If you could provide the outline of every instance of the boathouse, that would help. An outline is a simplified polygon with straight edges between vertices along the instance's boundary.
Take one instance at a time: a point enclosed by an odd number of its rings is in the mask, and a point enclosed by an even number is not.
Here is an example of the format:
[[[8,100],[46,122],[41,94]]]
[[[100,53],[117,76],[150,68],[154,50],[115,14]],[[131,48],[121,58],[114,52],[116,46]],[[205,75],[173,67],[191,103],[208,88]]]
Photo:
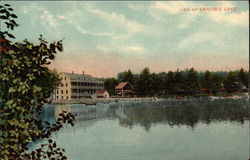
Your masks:
[[[133,92],[132,88],[133,88],[131,84],[127,82],[123,82],[119,83],[115,88],[115,91],[118,96],[125,97],[131,97],[133,96]]]

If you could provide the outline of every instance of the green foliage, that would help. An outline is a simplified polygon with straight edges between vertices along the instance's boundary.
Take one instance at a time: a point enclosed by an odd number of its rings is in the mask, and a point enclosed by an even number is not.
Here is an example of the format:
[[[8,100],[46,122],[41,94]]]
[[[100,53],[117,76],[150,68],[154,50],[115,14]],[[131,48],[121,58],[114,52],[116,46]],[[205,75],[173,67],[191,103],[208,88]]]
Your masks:
[[[7,36],[10,38],[15,38],[11,33],[10,35],[9,30],[14,30],[14,28],[18,26],[18,25],[14,19],[19,18],[14,14],[12,12],[13,10],[9,4],[3,4],[5,5],[0,5],[0,15],[1,23],[4,23],[6,27],[4,32],[2,27],[0,30],[0,38],[5,38]]]
[[[152,80],[151,80],[149,68],[144,68],[146,69],[143,69],[136,81],[135,90],[136,88],[137,93],[141,96],[149,96],[151,93]]]
[[[193,69],[195,68],[192,68],[187,71],[187,76],[185,81],[186,85],[184,86],[186,86],[186,90],[190,92],[191,90],[191,92],[196,91],[200,88],[200,83],[198,75],[198,72]]]
[[[177,83],[175,81],[175,76],[173,72],[171,71],[170,70],[167,74],[167,77],[165,83],[166,83],[165,87],[166,85],[166,91],[167,89],[168,93],[173,93],[176,89],[175,85],[173,84]]]
[[[183,95],[196,94],[200,94],[200,88],[206,88],[206,94],[219,94],[222,87],[226,88],[228,92],[235,92],[239,86],[235,85],[235,82],[241,85],[242,84],[248,87],[249,72],[245,71],[242,69],[238,71],[224,72],[226,71],[220,72],[213,72],[207,71],[198,73],[194,68],[188,69],[182,71],[178,70],[174,72],[172,71],[167,72],[162,72],[158,74],[150,73],[149,68],[145,68],[139,75],[133,74],[130,70],[128,71],[122,72],[118,74],[118,79],[112,78],[106,79],[104,86],[110,93],[114,93],[115,88],[116,84],[110,82],[121,81],[128,81],[128,78],[123,77],[133,77],[133,81],[129,83],[134,84],[134,90],[138,96],[152,96],[167,95],[165,94],[172,95]],[[129,75],[131,76],[124,76]]]
[[[212,86],[212,76],[210,71],[206,71],[205,74],[202,79],[201,82],[202,87],[207,88],[211,88]]]
[[[220,88],[221,88],[223,83],[222,84],[223,80],[223,77],[221,75],[214,73],[213,75],[212,73],[211,82],[211,90],[215,93],[217,93]]]
[[[114,78],[107,78],[107,80],[106,78],[104,82],[105,90],[107,90],[107,92],[111,95],[115,95],[115,88],[118,84],[118,80],[117,80]]]
[[[117,78],[117,79],[119,83],[122,82],[128,82],[132,85],[134,85],[134,76],[130,69],[129,70],[124,72],[118,73]]]
[[[73,125],[74,117],[72,114],[65,112],[61,113],[55,124],[51,124],[38,118],[44,104],[49,102],[47,98],[48,98],[59,83],[58,75],[49,70],[47,66],[54,60],[56,53],[62,51],[62,41],[50,43],[44,40],[42,36],[39,38],[40,42],[39,44],[34,44],[25,39],[23,42],[13,44],[5,38],[6,33],[11,38],[6,32],[1,32],[1,39],[2,44],[1,53],[1,73],[0,78],[1,82],[0,103],[0,160],[25,160],[34,159],[38,160],[47,159],[62,160],[67,158],[63,155],[64,149],[57,147],[56,142],[50,139],[49,138],[52,133],[57,131],[61,128],[63,123],[68,123]],[[6,9],[11,12],[10,5],[5,5],[0,7],[1,14],[6,14],[6,17],[0,17],[0,20],[8,20],[14,23],[11,18],[18,17],[13,14],[8,13]],[[31,143],[41,138],[49,141],[41,145],[42,146],[34,151],[29,151],[27,146]]]
[[[178,71],[180,70],[178,69],[175,74],[175,86],[176,92],[178,92],[183,91],[183,90],[185,86],[185,80],[183,75],[182,72]]]
[[[246,86],[248,86],[249,74],[249,73],[242,68],[241,68],[239,72],[238,73],[239,80]]]
[[[227,76],[225,80],[224,79],[224,84],[227,89],[231,92],[232,92],[236,89],[236,85],[235,82],[238,82],[238,77],[236,72],[230,71]]]

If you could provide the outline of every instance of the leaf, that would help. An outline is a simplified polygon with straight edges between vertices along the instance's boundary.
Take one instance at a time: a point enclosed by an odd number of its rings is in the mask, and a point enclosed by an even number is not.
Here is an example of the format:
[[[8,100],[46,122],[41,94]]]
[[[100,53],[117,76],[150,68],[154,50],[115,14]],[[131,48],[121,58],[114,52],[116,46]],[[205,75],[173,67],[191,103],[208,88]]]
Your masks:
[[[57,42],[57,48],[61,53],[63,51],[63,47],[61,43],[59,42]]]
[[[53,147],[55,148],[56,147],[56,143],[53,143]]]
[[[50,45],[50,49],[51,49],[53,53],[56,53],[55,48],[55,44],[51,43]]]
[[[15,38],[13,35],[8,33],[8,35],[7,33],[8,37],[13,38]]]
[[[4,9],[0,10],[0,13],[5,13],[6,11],[7,10]]]
[[[10,23],[11,30],[15,29],[14,28],[14,24]]]
[[[49,59],[53,60],[55,57],[53,54],[50,54],[49,57]]]
[[[0,125],[7,123],[6,122],[6,120],[0,119]],[[1,134],[2,134],[1,137],[3,135],[3,131]]]
[[[9,17],[10,15],[10,14],[6,9],[6,16]]]
[[[18,25],[14,20],[10,20],[11,23],[16,26]]]
[[[4,6],[10,7],[10,5],[8,4],[4,4]]]
[[[13,11],[13,9],[12,8],[8,8],[9,11]]]
[[[16,89],[12,87],[8,89],[10,90],[8,91],[9,93],[16,92]]]
[[[40,87],[34,86],[34,90],[35,92],[39,92],[43,89]]]
[[[19,18],[14,14],[10,14],[11,17],[14,18]]]
[[[21,113],[19,116],[20,119],[23,119],[24,117],[25,116]]]
[[[0,19],[8,19],[8,17],[6,16],[0,16]]]
[[[52,157],[51,156],[51,153],[49,152],[47,152],[48,158]]]

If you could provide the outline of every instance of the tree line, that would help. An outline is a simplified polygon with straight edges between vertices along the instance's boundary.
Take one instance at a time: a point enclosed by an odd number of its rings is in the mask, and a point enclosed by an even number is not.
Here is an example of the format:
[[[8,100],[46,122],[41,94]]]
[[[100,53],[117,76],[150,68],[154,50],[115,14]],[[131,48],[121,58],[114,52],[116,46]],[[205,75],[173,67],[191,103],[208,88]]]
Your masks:
[[[243,69],[232,71],[226,71],[210,72],[212,71],[198,72],[193,68],[182,70],[171,71],[167,72],[153,73],[150,72],[149,68],[145,68],[139,73],[133,73],[130,69],[126,71],[118,73],[116,78],[108,78],[104,79],[104,87],[111,95],[115,95],[115,87],[121,82],[129,82],[133,87],[135,94],[139,96],[146,96],[169,95],[180,95],[197,94],[202,92],[209,94],[216,94],[222,91],[232,93],[237,91],[245,87],[246,91],[248,87],[249,73],[250,72]]]

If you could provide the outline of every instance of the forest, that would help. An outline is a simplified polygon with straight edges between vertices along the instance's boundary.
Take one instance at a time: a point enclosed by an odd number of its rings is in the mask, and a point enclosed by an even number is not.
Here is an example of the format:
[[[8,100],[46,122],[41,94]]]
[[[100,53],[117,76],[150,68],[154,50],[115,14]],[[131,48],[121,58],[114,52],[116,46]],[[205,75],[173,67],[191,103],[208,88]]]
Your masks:
[[[171,71],[165,72],[155,73],[151,73],[149,68],[145,68],[139,73],[133,73],[130,69],[126,71],[118,73],[116,77],[103,79],[105,89],[112,95],[116,95],[115,91],[115,87],[121,82],[128,82],[131,84],[136,95],[141,97],[148,96],[171,95],[184,95],[207,94],[217,94],[222,92],[229,93],[233,93],[241,91],[248,91],[249,72],[242,68],[238,70],[230,71],[219,71],[215,72],[211,71],[199,72],[193,68],[182,70]]]

